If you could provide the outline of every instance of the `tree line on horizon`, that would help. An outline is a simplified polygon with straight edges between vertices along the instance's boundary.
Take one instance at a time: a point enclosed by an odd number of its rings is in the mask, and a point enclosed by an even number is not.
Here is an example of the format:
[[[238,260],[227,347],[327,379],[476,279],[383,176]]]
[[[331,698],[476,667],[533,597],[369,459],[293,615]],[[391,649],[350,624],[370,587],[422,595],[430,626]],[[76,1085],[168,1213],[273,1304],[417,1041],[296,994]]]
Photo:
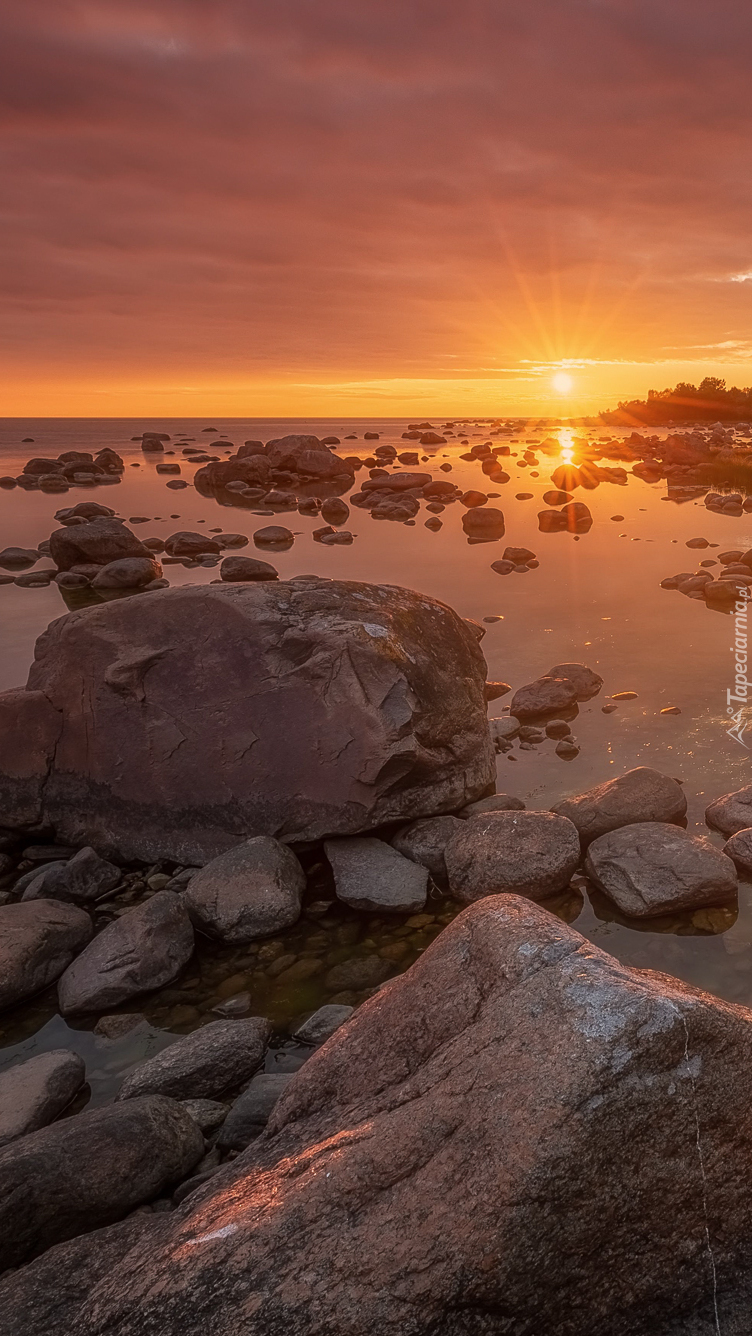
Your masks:
[[[731,421],[752,420],[752,387],[727,389],[725,379],[707,376],[698,386],[680,381],[675,387],[662,390],[650,390],[646,399],[620,401],[617,409],[601,413],[602,420],[615,425],[663,425],[673,422],[692,420],[715,421],[724,420]]]

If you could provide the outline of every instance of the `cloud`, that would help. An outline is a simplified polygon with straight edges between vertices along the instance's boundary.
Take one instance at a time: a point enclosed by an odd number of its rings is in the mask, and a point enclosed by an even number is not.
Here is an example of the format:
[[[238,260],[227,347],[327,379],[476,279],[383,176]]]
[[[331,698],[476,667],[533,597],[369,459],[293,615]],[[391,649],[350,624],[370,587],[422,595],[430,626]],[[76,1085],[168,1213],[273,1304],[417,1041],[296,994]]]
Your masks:
[[[649,362],[679,338],[722,355],[732,333],[752,337],[747,300],[751,121],[748,81],[752,12],[730,0],[567,0],[469,0],[460,7],[448,0],[243,0],[38,0],[26,7],[6,0],[0,4],[0,148],[3,164],[0,351],[10,378],[84,367],[90,375],[259,376],[365,384],[406,376],[429,381],[444,372],[448,351],[466,367],[518,362],[604,366]]]

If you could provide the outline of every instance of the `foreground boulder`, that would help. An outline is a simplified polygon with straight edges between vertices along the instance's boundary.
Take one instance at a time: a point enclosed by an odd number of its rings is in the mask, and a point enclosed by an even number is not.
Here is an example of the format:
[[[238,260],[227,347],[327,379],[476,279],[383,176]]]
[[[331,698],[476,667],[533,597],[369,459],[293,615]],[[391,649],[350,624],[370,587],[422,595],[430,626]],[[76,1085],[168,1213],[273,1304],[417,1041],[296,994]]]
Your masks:
[[[513,810],[491,812],[463,821],[460,829],[447,844],[445,854],[450,893],[466,903],[497,893],[509,893],[541,900],[556,894],[567,886],[580,861],[580,844],[576,829],[571,822],[550,812],[533,812]]]
[[[68,1106],[85,1081],[85,1064],[83,1058],[69,1050],[52,1050],[35,1056],[0,1073],[0,1146],[45,1126],[52,1121]]]
[[[54,982],[68,967],[76,954],[84,948],[91,938],[93,929],[89,915],[75,906],[48,900],[40,900],[0,906],[0,1010],[32,996]]]
[[[193,953],[194,934],[186,909],[177,895],[166,889],[111,923],[97,936],[65,971],[58,983],[59,1006],[63,1015],[109,1009],[144,993],[164,986],[176,977]]]
[[[263,1059],[271,1028],[266,1019],[255,1017],[245,1020],[215,1021],[186,1036],[138,1066],[124,1081],[117,1097],[119,1101],[156,1093],[181,1100],[196,1099],[215,1099],[226,1091],[238,1087],[252,1076]]]
[[[737,893],[737,876],[733,861],[703,837],[694,837],[673,825],[656,822],[646,822],[619,828],[599,837],[590,844],[585,863],[585,872],[624,914],[635,917],[651,917],[675,911],[715,905],[726,902]]]
[[[22,1264],[53,1244],[123,1217],[128,1211],[158,1195],[165,1186],[184,1177],[203,1155],[203,1134],[187,1113],[174,1101],[156,1097],[113,1105],[78,1115],[26,1136],[0,1150],[0,1270]]]
[[[263,836],[246,841],[213,860],[193,875],[182,899],[195,926],[209,935],[230,943],[246,943],[271,935],[293,925],[299,919],[306,880],[302,866],[290,849],[271,837]]]
[[[678,824],[686,817],[687,803],[681,787],[675,780],[649,767],[637,767],[582,794],[564,800],[553,807],[552,811],[568,818],[577,828],[584,844],[622,826],[651,821]]]
[[[0,694],[0,797],[6,798],[4,824],[51,823],[62,842],[91,845],[103,854],[148,861],[162,857],[199,865],[253,835],[273,835],[289,843],[357,832],[383,824],[455,809],[487,792],[496,773],[483,696],[487,669],[474,631],[450,609],[427,596],[394,587],[308,578],[284,582],[187,586],[74,612],[53,623],[39,640],[27,690]],[[75,537],[85,525],[62,531]]]
[[[92,1235],[87,1248],[68,1245],[8,1279],[0,1296],[7,1336],[141,1336],[235,1336],[241,1317],[257,1336],[392,1336],[544,1336],[695,1336],[746,1331],[752,1287],[752,1201],[747,1175],[752,1146],[752,1015],[665,976],[627,969],[533,903],[500,896],[474,905],[452,922],[409,971],[364,1004],[296,1074],[273,1110],[266,1130],[243,1155],[137,1241],[121,1227]],[[59,1288],[54,1314],[44,1307],[39,1288]]]

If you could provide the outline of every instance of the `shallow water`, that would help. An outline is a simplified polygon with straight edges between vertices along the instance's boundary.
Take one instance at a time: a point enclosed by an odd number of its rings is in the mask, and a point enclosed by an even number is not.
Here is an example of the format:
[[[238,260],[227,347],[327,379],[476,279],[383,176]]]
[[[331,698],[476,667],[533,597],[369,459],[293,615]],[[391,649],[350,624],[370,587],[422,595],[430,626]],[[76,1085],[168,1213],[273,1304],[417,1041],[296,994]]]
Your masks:
[[[667,499],[666,480],[648,485],[630,474],[627,486],[605,483],[574,495],[591,509],[595,524],[587,535],[540,534],[536,518],[553,469],[566,458],[567,434],[561,435],[562,455],[538,454],[538,467],[523,467],[520,455],[502,461],[511,477],[503,486],[488,481],[479,462],[462,461],[459,441],[429,450],[401,439],[406,421],[175,421],[71,420],[15,421],[0,421],[0,474],[17,474],[30,457],[113,446],[126,462],[120,485],[72,488],[66,495],[0,490],[0,546],[33,546],[50,535],[55,510],[89,498],[114,507],[120,516],[150,518],[134,528],[140,537],[166,537],[177,529],[215,528],[248,534],[270,522],[285,524],[297,533],[292,549],[269,555],[283,578],[302,573],[406,585],[438,597],[477,622],[491,616],[483,643],[490,676],[518,687],[562,661],[585,661],[605,678],[602,695],[582,705],[573,727],[581,752],[571,763],[556,757],[553,742],[499,756],[497,788],[520,796],[529,807],[543,807],[639,764],[651,765],[683,780],[689,804],[688,829],[707,834],[702,814],[708,801],[749,781],[749,752],[728,735],[726,690],[732,685],[732,619],[660,586],[662,578],[716,557],[723,549],[752,547],[752,518],[709,514],[700,498],[679,505]],[[324,871],[308,896],[315,908],[277,942],[231,952],[205,942],[172,989],[124,1009],[144,1012],[149,1025],[111,1042],[92,1034],[94,1020],[68,1025],[55,1015],[55,989],[0,1020],[0,1068],[42,1048],[73,1046],[86,1058],[93,1101],[109,1098],[124,1073],[142,1056],[210,1018],[228,991],[250,991],[254,1010],[272,1017],[278,1032],[269,1064],[295,1066],[304,1055],[288,1039],[296,1023],[323,1001],[342,992],[325,983],[333,961],[368,955],[388,960],[392,973],[407,968],[456,910],[447,900],[428,904],[435,922],[419,930],[398,919],[371,920],[335,905],[323,912],[320,905],[332,896]],[[311,540],[322,519],[281,510],[278,520],[253,513],[247,502],[221,505],[190,488],[174,492],[154,466],[163,459],[179,460],[185,481],[195,472],[173,439],[165,447],[176,455],[145,455],[131,438],[147,429],[185,436],[222,458],[229,444],[299,432],[340,436],[340,452],[368,457],[376,444],[391,443],[430,459],[412,467],[493,494],[506,519],[506,536],[497,542],[469,544],[462,530],[460,505],[445,508],[439,533],[427,530],[424,504],[412,525],[377,520],[355,507],[346,526],[356,535],[352,546],[326,547]],[[752,1005],[752,888],[742,883],[739,909],[654,921],[648,926],[619,921],[603,897],[590,897],[581,878],[579,890],[552,907],[593,941],[631,965],[667,971],[733,1001]],[[24,683],[38,634],[67,608],[57,587],[26,589],[0,585],[4,653],[0,665],[0,690]],[[524,575],[499,576],[489,568],[507,544],[532,548],[541,564]],[[474,425],[466,434],[470,444],[490,440],[522,452],[526,438],[544,439],[550,430],[529,428],[517,444]],[[305,978],[278,978],[260,951],[265,945],[278,955],[294,955]],[[216,568],[166,566],[171,584],[216,580]],[[600,710],[605,696],[626,689],[638,694],[607,716]],[[718,547],[687,551],[686,541],[700,535]],[[490,705],[489,715],[501,715],[509,696]],[[380,442],[363,442],[367,429],[380,431]],[[668,705],[680,707],[677,715],[659,714]],[[218,427],[217,436],[201,433],[206,425]],[[353,990],[356,1003],[368,990]]]

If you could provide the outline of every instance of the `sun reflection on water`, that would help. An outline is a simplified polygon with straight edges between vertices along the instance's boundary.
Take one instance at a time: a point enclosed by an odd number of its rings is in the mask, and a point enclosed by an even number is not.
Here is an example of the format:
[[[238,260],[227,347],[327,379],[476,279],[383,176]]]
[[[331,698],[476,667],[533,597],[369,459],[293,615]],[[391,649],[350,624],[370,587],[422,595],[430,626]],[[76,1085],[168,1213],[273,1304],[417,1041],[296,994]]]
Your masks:
[[[567,464],[572,463],[575,449],[573,432],[571,428],[559,428],[558,433],[561,451],[562,461]]]

